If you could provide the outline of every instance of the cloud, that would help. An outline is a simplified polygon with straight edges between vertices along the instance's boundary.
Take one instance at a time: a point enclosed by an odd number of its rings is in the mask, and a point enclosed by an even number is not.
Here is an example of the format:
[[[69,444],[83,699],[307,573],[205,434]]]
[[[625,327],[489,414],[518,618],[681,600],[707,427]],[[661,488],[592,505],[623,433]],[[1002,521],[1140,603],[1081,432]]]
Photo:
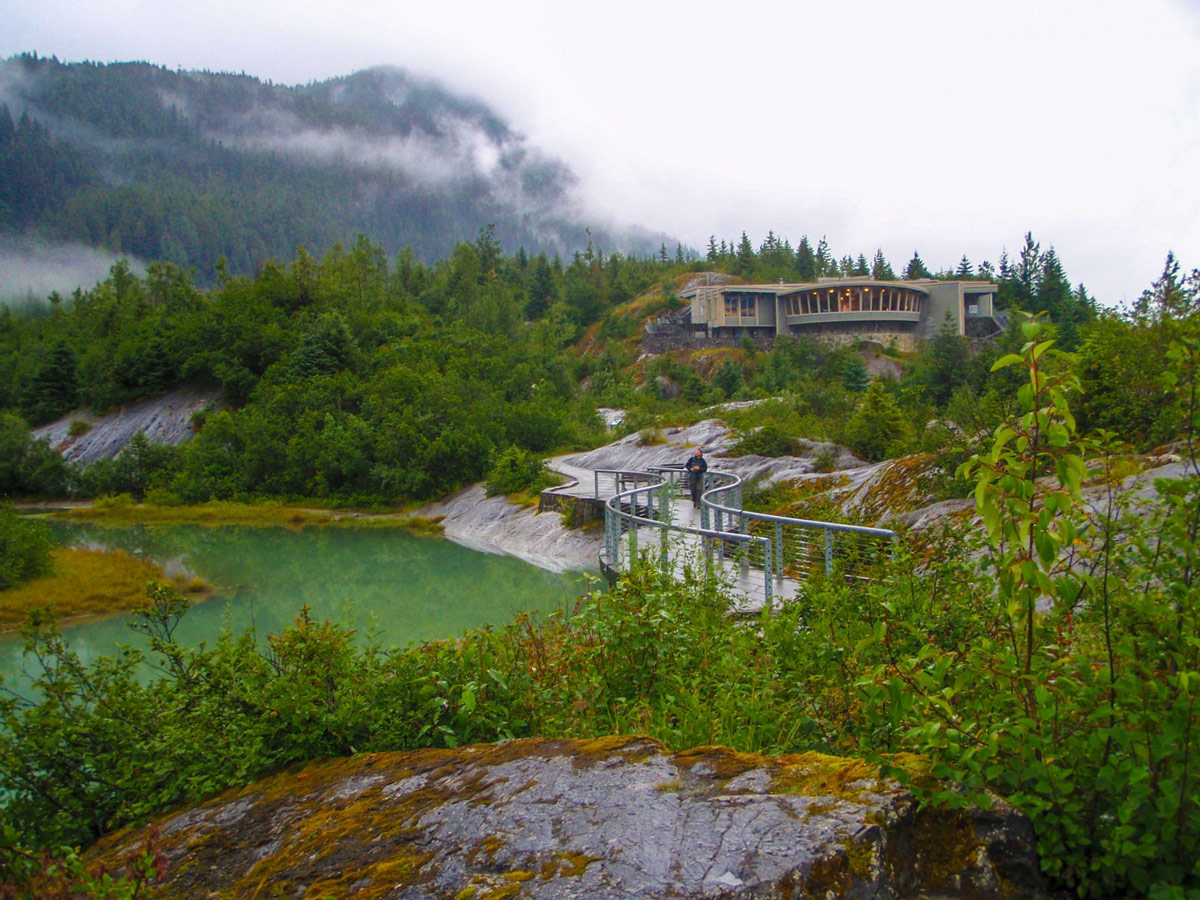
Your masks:
[[[78,288],[88,289],[106,277],[109,270],[119,258],[104,251],[76,244],[47,244],[21,238],[2,238],[0,242],[0,302],[39,301],[45,298],[52,292],[68,295]],[[144,268],[139,262],[132,267],[140,274]]]

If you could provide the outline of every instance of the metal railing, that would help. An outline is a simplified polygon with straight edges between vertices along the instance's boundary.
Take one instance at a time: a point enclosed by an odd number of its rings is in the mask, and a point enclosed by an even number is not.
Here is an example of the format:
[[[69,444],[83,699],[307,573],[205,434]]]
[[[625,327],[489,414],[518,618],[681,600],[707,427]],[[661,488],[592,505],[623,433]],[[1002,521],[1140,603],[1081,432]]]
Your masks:
[[[890,556],[896,535],[892,530],[779,516],[745,510],[742,505],[742,480],[735,474],[710,470],[705,476],[701,505],[700,528],[673,522],[674,500],[690,496],[683,466],[654,466],[643,472],[599,469],[596,474],[595,495],[599,498],[603,477],[616,491],[605,504],[605,553],[601,565],[618,573],[653,551],[663,567],[678,565],[685,549],[707,565],[714,564],[745,586],[759,580],[749,572],[761,572],[764,601],[769,605],[775,592],[774,581],[786,579],[799,584],[815,574],[830,576],[837,572],[849,579],[868,580],[870,568]]]
[[[705,517],[712,513],[714,528],[730,527],[740,532],[773,538],[775,557],[772,564],[776,575],[802,582],[817,572],[831,577],[838,570],[848,579],[867,580],[866,571],[890,556],[896,535],[893,530],[796,518],[749,511],[743,508],[740,483],[718,485],[704,493],[702,500]]]
[[[681,524],[673,521],[674,501],[686,491],[682,467],[652,467],[649,472],[623,474],[640,476],[649,479],[648,483],[619,492],[605,503],[605,551],[601,564],[612,571],[628,570],[638,559],[650,559],[669,572],[692,561],[703,564],[707,573],[719,572],[757,591],[759,579],[754,573],[761,573],[761,589],[766,603],[770,603],[774,594],[771,540],[766,537]]]

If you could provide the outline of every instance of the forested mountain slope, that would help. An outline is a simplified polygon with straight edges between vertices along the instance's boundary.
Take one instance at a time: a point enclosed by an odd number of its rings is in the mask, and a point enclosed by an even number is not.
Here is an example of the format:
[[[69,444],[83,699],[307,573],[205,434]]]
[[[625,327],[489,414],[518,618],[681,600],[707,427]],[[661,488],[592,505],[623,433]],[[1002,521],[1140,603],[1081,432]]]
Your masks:
[[[0,230],[102,247],[112,252],[195,267],[205,277],[223,255],[232,271],[249,273],[265,258],[291,259],[298,245],[320,252],[339,241],[349,244],[360,231],[391,253],[408,246],[425,262],[447,255],[457,240],[474,238],[480,228],[492,223],[504,247],[554,251],[581,249],[591,236],[599,247],[642,252],[657,249],[662,238],[614,232],[588,220],[574,193],[575,177],[563,163],[543,155],[485,105],[393,68],[377,68],[306,86],[277,85],[244,75],[171,70],[143,63],[71,64],[24,54],[0,63]]]

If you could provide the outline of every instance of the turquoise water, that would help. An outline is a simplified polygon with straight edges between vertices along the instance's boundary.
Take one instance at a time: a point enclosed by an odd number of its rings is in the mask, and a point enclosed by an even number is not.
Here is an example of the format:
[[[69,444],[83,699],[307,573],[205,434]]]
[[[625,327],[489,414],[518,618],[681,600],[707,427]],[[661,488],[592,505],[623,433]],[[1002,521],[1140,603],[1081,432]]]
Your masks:
[[[147,526],[119,528],[53,523],[56,538],[63,544],[121,549],[153,559],[171,571],[197,575],[217,587],[212,597],[197,604],[184,618],[176,635],[185,645],[212,644],[225,626],[237,631],[253,626],[260,636],[277,633],[292,622],[306,604],[314,619],[335,621],[357,628],[363,640],[373,639],[381,646],[404,646],[415,641],[452,637],[471,627],[509,622],[520,610],[542,613],[572,605],[584,588],[584,574],[553,574],[511,557],[481,553],[436,537],[417,537],[394,529],[310,528],[299,530],[252,527]],[[111,653],[120,644],[141,645],[140,636],[128,628],[123,614],[64,628],[71,646],[86,661]],[[0,672],[7,686],[20,690],[28,685],[31,662],[22,660],[20,639],[13,636],[0,637]]]

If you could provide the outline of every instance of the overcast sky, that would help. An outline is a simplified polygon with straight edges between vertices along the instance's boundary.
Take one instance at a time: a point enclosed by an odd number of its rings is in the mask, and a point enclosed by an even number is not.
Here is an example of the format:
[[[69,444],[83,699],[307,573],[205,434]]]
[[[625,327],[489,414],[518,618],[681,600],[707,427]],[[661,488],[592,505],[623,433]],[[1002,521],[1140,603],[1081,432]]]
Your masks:
[[[0,56],[32,50],[68,61],[145,60],[165,66],[243,72],[282,83],[305,83],[379,64],[399,65],[485,100],[535,143],[566,161],[578,173],[591,204],[617,220],[666,231],[703,251],[710,234],[735,239],[745,229],[757,245],[769,229],[794,241],[826,235],[835,254],[884,252],[898,269],[918,250],[930,268],[952,267],[961,255],[996,262],[1003,247],[1015,258],[1026,230],[1059,252],[1072,279],[1111,305],[1137,296],[1159,273],[1171,248],[1188,268],[1200,266],[1200,0],[907,0],[766,0],[669,2],[618,0],[597,4],[525,0],[455,3],[367,0],[267,2],[260,0],[4,0],[0,12]]]

